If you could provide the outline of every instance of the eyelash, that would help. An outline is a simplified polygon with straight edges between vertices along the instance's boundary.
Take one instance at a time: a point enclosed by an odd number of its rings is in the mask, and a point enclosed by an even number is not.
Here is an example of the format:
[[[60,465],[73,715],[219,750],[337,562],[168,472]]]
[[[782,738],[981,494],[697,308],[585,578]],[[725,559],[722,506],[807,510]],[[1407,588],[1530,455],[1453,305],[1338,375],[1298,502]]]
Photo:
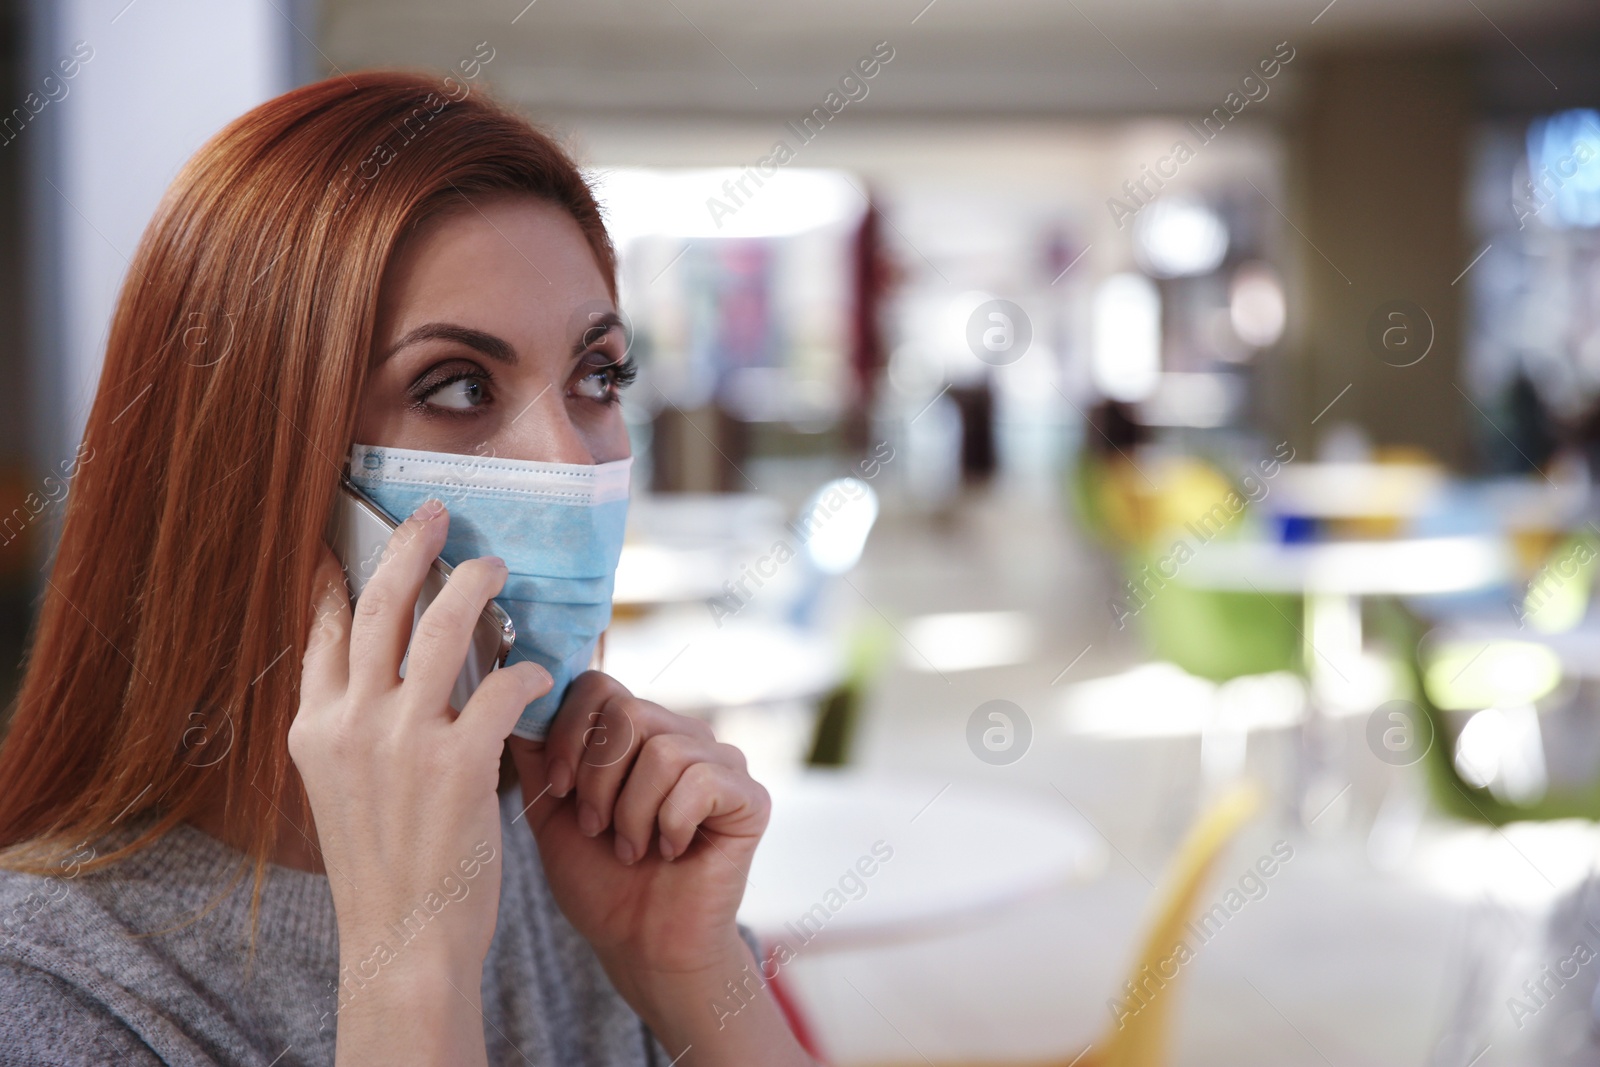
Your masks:
[[[636,380],[638,373],[637,360],[630,355],[617,362],[595,367],[590,373],[604,373],[611,379],[611,393],[603,403],[610,405],[621,403],[621,393]]]
[[[492,387],[494,379],[492,374],[478,367],[447,374],[443,377],[435,376],[436,367],[417,382],[411,391],[413,410],[427,417],[440,418],[476,417],[473,409],[447,409],[430,404],[427,400],[441,390],[463,380],[476,379]],[[585,378],[596,373],[605,374],[611,381],[611,391],[606,399],[595,402],[609,406],[621,403],[621,393],[637,379],[638,367],[635,357],[629,355],[619,362],[593,366]]]

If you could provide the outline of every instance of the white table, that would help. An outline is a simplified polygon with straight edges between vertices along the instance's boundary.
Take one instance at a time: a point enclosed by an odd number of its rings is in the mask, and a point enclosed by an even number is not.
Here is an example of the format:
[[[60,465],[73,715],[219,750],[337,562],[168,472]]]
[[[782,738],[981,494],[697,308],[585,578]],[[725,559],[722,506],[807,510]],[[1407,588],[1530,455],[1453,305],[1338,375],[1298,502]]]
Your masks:
[[[613,602],[617,606],[639,607],[700,601],[725,595],[723,583],[738,575],[738,560],[726,548],[693,548],[629,542],[624,544],[615,578]]]
[[[1099,875],[1106,863],[1104,842],[1073,815],[1065,801],[982,787],[965,781],[890,778],[856,771],[805,770],[790,779],[766,782],[773,799],[772,821],[754,860],[739,918],[769,944],[783,941],[795,951],[817,947],[849,947],[941,933],[960,921],[990,917],[1015,903]]]
[[[1340,663],[1360,656],[1362,638],[1359,597],[1374,595],[1432,595],[1481,591],[1512,579],[1513,561],[1508,546],[1498,538],[1482,536],[1443,537],[1337,541],[1288,544],[1265,541],[1215,541],[1195,546],[1193,558],[1182,565],[1175,580],[1199,589],[1304,595],[1308,668],[1315,686],[1327,689],[1329,670],[1338,673]]]
[[[703,606],[665,612],[638,621],[618,621],[607,632],[603,668],[637,695],[686,714],[729,708],[815,700],[832,690],[844,679],[844,656],[836,641],[827,634],[800,629],[763,618],[725,619],[720,627]]]
[[[1502,540],[1482,536],[1444,537],[1333,541],[1292,544],[1255,540],[1217,541],[1195,547],[1195,557],[1183,565],[1178,580],[1203,588],[1338,596],[1443,594],[1479,590],[1506,580],[1511,575],[1511,558]]]
[[[1403,518],[1421,515],[1434,507],[1448,484],[1446,474],[1437,467],[1420,464],[1386,464],[1359,462],[1298,462],[1284,467],[1273,482],[1264,506],[1281,514],[1328,519],[1377,518]]]
[[[782,526],[787,511],[779,500],[755,494],[682,494],[639,494],[630,503],[628,533],[616,575],[613,602],[620,606],[644,606],[696,602],[725,595],[724,583],[741,577],[741,568],[758,560],[781,537],[795,538]]]

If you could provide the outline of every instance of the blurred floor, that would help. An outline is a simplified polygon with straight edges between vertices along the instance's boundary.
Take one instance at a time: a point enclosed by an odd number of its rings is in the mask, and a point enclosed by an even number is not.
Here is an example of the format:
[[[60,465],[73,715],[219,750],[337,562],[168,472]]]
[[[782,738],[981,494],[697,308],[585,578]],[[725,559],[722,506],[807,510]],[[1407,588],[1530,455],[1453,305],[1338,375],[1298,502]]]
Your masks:
[[[928,612],[1022,610],[1040,627],[1034,655],[1017,665],[965,671],[917,670],[918,653],[902,649],[871,696],[854,757],[865,768],[925,778],[932,796],[941,783],[1004,786],[1048,796],[1090,823],[1112,846],[1109,869],[1098,880],[970,922],[937,938],[870,949],[802,954],[787,971],[836,1063],[852,1065],[1055,1058],[1067,1064],[1111,1022],[1108,1000],[1126,976],[1162,867],[1199,805],[1199,745],[1190,738],[1152,748],[1090,742],[1064,734],[1055,711],[1069,684],[1127,668],[1141,657],[1135,639],[1110,627],[1111,572],[1054,505],[996,492],[972,500],[947,524],[890,516],[872,538],[865,561],[841,596],[863,598],[905,632],[908,618]],[[1179,1065],[1428,1063],[1454,987],[1449,979],[1465,909],[1407,873],[1379,874],[1367,863],[1360,835],[1308,840],[1281,805],[1222,858],[1207,896],[1217,896],[1278,836],[1294,842],[1296,857],[1184,971],[1176,1037]],[[1029,715],[1035,736],[1025,757],[1010,766],[988,766],[967,749],[966,719],[978,705],[995,698],[1011,699]],[[1251,741],[1251,765],[1291,759],[1280,738]]]
[[[1175,1029],[1176,1063],[1184,1067],[1426,1064],[1446,1014],[1463,908],[1405,880],[1360,873],[1359,858],[1316,844],[1300,852],[1261,901],[1251,905],[1184,969]],[[1124,978],[1151,889],[1137,874],[1115,868],[1100,880],[941,938],[908,945],[800,958],[789,973],[838,1064],[894,1064],[1071,1060],[1112,1022],[1107,1000]]]

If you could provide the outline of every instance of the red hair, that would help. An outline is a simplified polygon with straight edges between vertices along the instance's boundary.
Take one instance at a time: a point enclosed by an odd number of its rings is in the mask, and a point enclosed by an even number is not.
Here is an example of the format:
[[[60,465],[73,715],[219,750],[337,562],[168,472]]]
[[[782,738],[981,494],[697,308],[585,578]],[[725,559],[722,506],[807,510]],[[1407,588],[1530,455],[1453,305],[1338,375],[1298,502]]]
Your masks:
[[[285,736],[296,709],[317,558],[366,381],[380,281],[396,246],[421,219],[481,196],[530,195],[559,205],[577,221],[615,298],[615,258],[599,212],[582,174],[554,140],[455,80],[386,71],[330,78],[275,98],[232,122],[190,160],[167,191],[132,261],[112,319],[104,364],[0,763],[0,866],[45,873],[78,845],[149,809],[158,816],[136,840],[79,866],[95,867],[135,851],[201,811],[218,811],[255,859],[257,890],[279,835],[275,799],[293,781]]]

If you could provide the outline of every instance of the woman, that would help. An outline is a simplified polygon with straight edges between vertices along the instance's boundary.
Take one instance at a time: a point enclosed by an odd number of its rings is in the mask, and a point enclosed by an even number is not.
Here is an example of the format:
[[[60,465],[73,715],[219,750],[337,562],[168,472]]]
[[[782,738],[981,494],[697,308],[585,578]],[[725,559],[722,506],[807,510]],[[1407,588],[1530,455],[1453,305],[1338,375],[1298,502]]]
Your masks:
[[[555,683],[531,660],[494,671],[457,715],[446,702],[477,614],[507,585],[508,564],[490,556],[462,560],[411,636],[418,589],[451,529],[449,508],[431,500],[404,519],[353,610],[323,534],[352,448],[428,452],[520,470],[621,463],[629,454],[617,393],[631,373],[615,312],[614,256],[589,188],[551,140],[452,81],[372,72],[326,80],[264,103],[215,136],[180,173],[145,234],[121,294],[20,693],[0,759],[0,1050],[29,1063],[207,1064],[380,1063],[700,1064],[810,1063],[784,1024],[734,917],[769,802],[738,754],[699,723],[640,700],[598,671],[570,683],[542,742],[507,736]]]

